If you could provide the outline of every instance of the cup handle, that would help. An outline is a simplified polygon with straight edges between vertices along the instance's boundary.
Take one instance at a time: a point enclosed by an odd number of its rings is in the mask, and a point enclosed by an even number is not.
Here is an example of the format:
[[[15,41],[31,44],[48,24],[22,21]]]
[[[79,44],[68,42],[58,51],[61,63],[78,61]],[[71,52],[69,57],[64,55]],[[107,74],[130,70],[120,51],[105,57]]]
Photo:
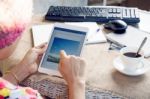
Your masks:
[[[143,61],[140,61],[139,64],[136,69],[140,69],[144,67],[144,65]]]

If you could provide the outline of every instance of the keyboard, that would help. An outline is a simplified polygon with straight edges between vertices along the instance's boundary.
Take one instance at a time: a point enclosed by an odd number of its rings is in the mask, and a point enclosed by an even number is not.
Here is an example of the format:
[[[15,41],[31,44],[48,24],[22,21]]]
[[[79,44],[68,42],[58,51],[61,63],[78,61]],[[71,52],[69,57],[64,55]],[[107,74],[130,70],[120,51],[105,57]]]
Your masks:
[[[91,22],[106,23],[111,20],[113,20],[120,19],[124,21],[128,24],[136,24],[140,22],[140,20],[138,8],[130,7],[126,7],[110,6],[89,6],[79,7],[63,6],[50,6],[50,7],[45,17],[46,20],[55,21],[73,22]]]

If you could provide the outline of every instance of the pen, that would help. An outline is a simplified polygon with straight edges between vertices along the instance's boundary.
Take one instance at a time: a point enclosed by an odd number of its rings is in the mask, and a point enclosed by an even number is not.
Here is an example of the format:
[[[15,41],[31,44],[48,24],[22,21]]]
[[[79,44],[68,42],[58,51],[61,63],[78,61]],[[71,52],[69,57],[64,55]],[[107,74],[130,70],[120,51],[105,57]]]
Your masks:
[[[98,33],[100,30],[100,28],[96,29],[96,30],[93,34],[88,37],[91,38],[95,36],[95,33]],[[88,42],[88,39],[87,40]]]
[[[100,31],[100,29],[99,27],[96,31],[96,33]]]

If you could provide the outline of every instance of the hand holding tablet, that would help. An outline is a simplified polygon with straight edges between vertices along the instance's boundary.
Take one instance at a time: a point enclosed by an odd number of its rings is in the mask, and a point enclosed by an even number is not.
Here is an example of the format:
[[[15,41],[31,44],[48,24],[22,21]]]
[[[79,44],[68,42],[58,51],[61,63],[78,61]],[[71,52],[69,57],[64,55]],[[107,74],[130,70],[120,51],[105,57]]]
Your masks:
[[[38,70],[40,72],[52,75],[62,76],[61,75],[58,71],[58,66],[60,57],[59,54],[61,50],[64,50],[67,54],[71,55],[80,56],[80,55],[82,51],[83,47],[86,37],[88,30],[88,28],[73,26],[74,25],[69,25],[61,23],[55,23],[52,31],[52,35],[49,41],[47,50],[46,51],[44,54],[39,67]]]

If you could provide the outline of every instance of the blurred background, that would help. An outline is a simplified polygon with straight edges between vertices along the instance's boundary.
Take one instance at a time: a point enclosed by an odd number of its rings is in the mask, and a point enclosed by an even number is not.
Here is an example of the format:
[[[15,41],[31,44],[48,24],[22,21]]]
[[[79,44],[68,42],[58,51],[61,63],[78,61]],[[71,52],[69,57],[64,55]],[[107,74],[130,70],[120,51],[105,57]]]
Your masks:
[[[36,13],[45,14],[47,11],[50,5],[62,5],[77,6],[88,6],[86,5],[92,6],[96,6],[103,5],[103,1],[106,1],[104,0],[33,0],[34,2],[34,13]],[[105,0],[107,1],[107,5],[120,6],[135,7],[137,7],[143,10],[145,10],[150,11],[150,0]]]
[[[122,6],[133,7],[137,7],[144,10],[150,11],[150,0],[107,0],[107,5],[115,5]],[[101,3],[105,0],[88,0],[88,5],[96,5],[103,4]]]

